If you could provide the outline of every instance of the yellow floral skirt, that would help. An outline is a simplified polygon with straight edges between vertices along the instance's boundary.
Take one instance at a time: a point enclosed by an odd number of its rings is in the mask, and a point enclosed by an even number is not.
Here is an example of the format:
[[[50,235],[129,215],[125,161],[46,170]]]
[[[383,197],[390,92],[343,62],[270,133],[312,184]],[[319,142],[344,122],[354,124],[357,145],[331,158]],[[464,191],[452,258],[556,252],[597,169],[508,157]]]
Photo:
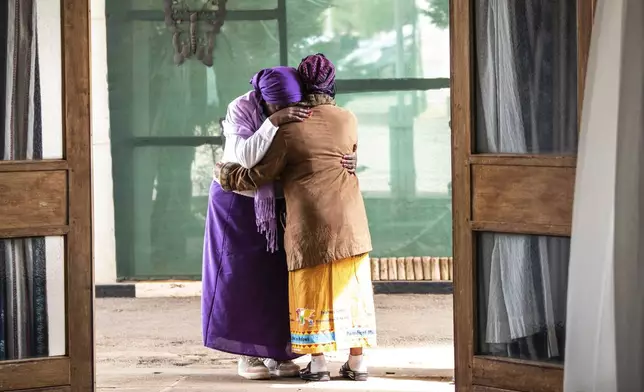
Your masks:
[[[292,351],[298,354],[314,354],[348,349],[354,347],[376,347],[376,324],[369,254],[365,254],[331,263],[289,272],[289,302]]]

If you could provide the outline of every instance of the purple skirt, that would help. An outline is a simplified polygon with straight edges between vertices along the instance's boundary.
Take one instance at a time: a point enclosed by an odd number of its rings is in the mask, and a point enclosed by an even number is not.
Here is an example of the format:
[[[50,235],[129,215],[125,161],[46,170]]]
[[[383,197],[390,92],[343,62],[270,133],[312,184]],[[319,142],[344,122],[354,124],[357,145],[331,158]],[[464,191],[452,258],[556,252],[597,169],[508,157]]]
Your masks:
[[[267,242],[264,234],[259,234],[256,226],[253,198],[225,191],[214,180],[211,186],[206,220],[203,263],[202,326],[205,347],[234,354],[281,360],[289,360],[299,357],[291,352],[288,295],[288,274],[283,244],[283,231],[279,223],[279,250],[273,254],[267,251]],[[279,215],[285,208],[284,200],[277,200],[276,211]]]

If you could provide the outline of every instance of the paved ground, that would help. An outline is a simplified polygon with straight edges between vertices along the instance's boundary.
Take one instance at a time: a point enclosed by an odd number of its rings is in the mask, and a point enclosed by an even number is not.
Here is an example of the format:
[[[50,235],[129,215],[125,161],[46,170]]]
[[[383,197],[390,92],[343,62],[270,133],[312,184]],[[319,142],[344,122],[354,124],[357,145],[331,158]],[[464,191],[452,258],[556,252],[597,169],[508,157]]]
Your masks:
[[[276,380],[268,382],[244,382],[235,376],[235,359],[233,355],[211,351],[202,347],[200,325],[200,304],[198,298],[111,299],[97,300],[97,358],[99,391],[159,392],[178,391],[303,391],[307,390],[354,391],[453,391],[453,386],[443,382],[431,381],[426,377],[449,379],[453,368],[452,337],[452,297],[437,295],[376,295],[379,347],[368,352],[373,379],[366,383],[353,383],[338,381],[322,384],[305,384],[296,380]],[[346,358],[345,352],[330,357],[334,367],[338,367]]]

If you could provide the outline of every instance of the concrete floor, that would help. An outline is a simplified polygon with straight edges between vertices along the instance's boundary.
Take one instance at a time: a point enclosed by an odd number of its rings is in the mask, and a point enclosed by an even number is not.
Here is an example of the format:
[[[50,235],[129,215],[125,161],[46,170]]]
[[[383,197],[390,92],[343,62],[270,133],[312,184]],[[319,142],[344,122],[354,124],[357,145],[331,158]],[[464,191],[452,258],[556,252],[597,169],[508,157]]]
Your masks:
[[[453,386],[439,380],[450,380],[453,371],[452,324],[452,297],[443,295],[376,295],[379,347],[367,352],[372,379],[364,384],[337,380],[324,384],[304,383],[298,380],[274,380],[267,382],[248,382],[236,377],[235,356],[206,349],[201,344],[200,303],[199,298],[99,299],[96,303],[97,314],[96,329],[98,391],[158,392],[179,391],[304,391],[308,390],[349,391],[453,391]],[[346,357],[347,353],[338,353],[328,357],[335,373]],[[302,358],[299,362],[304,365],[308,359]]]

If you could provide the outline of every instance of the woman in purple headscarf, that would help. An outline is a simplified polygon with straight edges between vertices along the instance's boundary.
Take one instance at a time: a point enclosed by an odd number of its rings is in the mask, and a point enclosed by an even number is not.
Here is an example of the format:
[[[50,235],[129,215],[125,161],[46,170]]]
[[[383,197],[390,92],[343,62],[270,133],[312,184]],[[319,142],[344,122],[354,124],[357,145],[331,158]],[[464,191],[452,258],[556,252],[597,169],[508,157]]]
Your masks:
[[[267,184],[254,191],[232,193],[223,191],[219,183],[215,181],[211,185],[205,232],[203,270],[202,318],[204,343],[208,348],[240,355],[237,374],[248,379],[267,379],[272,375],[284,377],[299,375],[299,367],[290,360],[300,356],[292,353],[289,330],[288,275],[283,247],[283,228],[278,222],[279,215],[286,210],[279,186]],[[223,128],[226,139],[223,161],[238,163],[249,169],[262,160],[280,126],[289,122],[302,121],[310,115],[310,109],[292,105],[301,101],[303,90],[298,72],[292,67],[275,67],[260,71],[251,80],[253,90],[237,98],[229,105]],[[355,155],[345,157],[342,163],[349,171],[355,170]]]

